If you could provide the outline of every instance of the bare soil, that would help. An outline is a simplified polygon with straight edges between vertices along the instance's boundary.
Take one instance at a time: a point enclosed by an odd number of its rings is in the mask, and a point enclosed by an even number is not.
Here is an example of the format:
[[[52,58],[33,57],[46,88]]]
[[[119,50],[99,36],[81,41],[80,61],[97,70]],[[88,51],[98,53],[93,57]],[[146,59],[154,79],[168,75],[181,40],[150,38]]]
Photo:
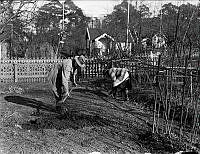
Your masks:
[[[172,153],[178,150],[175,144],[160,135],[152,135],[152,114],[143,109],[145,106],[135,101],[136,96],[132,96],[129,102],[116,101],[116,100],[110,98],[106,92],[86,84],[81,84],[83,86],[72,90],[70,98],[66,100],[64,105],[69,111],[67,115],[62,116],[55,111],[55,100],[48,84],[44,83],[22,83],[20,84],[2,84],[0,87],[0,112],[1,116],[0,131],[0,153],[4,154],[9,153],[52,153],[87,154],[93,152],[120,154],[127,153],[136,154],[148,152],[155,153]],[[16,87],[12,91],[10,87]],[[37,113],[37,108],[40,113]]]

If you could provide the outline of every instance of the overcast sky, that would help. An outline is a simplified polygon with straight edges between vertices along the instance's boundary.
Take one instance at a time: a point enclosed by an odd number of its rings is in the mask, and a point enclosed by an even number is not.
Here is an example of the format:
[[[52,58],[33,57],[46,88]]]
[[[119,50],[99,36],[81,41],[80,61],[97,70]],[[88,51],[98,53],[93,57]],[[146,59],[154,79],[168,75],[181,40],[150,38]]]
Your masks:
[[[87,16],[100,17],[110,13],[113,11],[114,6],[121,3],[121,0],[73,0],[74,3],[83,10],[83,11]],[[177,1],[175,0],[171,1],[159,0],[154,1],[152,0],[138,0],[138,6],[141,2],[142,3],[150,7],[150,11],[153,13],[154,11],[157,12],[156,10],[160,9],[163,4],[171,2],[172,3],[175,5],[179,5],[183,3],[188,3],[188,2],[193,4],[197,4],[198,2],[198,0],[189,0],[191,1],[185,0],[181,0]],[[132,0],[132,4],[135,5],[136,1],[137,0]]]
[[[110,14],[113,10],[115,5],[119,4],[123,1],[121,0],[71,0],[80,8],[81,8],[85,15],[91,17],[102,17],[107,14]],[[147,5],[150,9],[150,11],[154,14],[152,15],[156,14],[163,4],[172,2],[175,5],[179,5],[183,3],[188,3],[195,4],[195,6],[198,2],[198,0],[189,0],[191,1],[185,0],[174,0],[170,1],[162,0],[138,0],[138,5],[142,3],[143,4]],[[136,0],[131,0],[133,5],[137,4],[136,3]],[[42,1],[39,1],[40,5],[44,4],[46,2]],[[63,2],[63,0],[58,0],[61,2]]]
[[[108,14],[112,12],[115,5],[119,4],[121,2],[117,0],[94,0],[96,1],[88,0],[73,0],[76,5],[82,9],[84,13],[88,16],[94,17],[99,16],[105,16],[103,15]]]

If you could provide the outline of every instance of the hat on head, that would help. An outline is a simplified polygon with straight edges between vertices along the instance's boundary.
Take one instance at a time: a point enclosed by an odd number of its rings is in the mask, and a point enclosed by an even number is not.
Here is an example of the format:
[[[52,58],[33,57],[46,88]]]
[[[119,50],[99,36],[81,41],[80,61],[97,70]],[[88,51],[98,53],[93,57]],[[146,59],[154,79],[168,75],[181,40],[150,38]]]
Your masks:
[[[75,56],[75,58],[74,58],[76,62],[78,65],[79,66],[81,67],[85,67],[85,57],[83,56]]]

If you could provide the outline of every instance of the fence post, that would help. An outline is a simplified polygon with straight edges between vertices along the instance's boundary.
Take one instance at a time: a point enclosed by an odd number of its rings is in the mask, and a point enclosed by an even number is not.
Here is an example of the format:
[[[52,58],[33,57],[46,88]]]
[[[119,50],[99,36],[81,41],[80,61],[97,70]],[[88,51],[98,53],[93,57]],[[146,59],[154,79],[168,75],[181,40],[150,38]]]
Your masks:
[[[13,69],[14,73],[13,74],[14,82],[17,82],[18,80],[17,72],[18,74],[17,69],[17,64],[14,60],[13,63]]]

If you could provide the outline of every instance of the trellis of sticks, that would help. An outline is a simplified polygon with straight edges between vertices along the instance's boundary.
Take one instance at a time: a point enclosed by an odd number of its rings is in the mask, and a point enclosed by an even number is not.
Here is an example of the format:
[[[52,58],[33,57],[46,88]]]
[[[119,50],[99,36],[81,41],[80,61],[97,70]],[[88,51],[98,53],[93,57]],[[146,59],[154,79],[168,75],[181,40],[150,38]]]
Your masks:
[[[189,55],[185,55],[184,65],[184,69],[182,73],[182,82],[176,82],[174,74],[175,71],[172,64],[171,70],[166,71],[164,78],[160,74],[162,68],[161,63],[161,54],[158,60],[158,65],[156,73],[156,77],[154,83],[154,96],[155,104],[154,102],[153,122],[153,126],[152,133],[161,133],[166,134],[172,137],[172,134],[176,134],[179,136],[179,140],[180,144],[185,138],[189,144],[194,144],[199,142],[197,140],[199,136],[199,118],[200,120],[199,113],[199,107],[198,103],[200,86],[199,87],[200,73],[199,66],[196,70],[192,69],[188,67],[191,63],[191,49]],[[192,126],[189,126],[188,122],[191,119],[193,123]],[[177,110],[177,106],[181,106],[181,112]],[[179,117],[176,121],[174,116],[178,114],[180,118]],[[198,67],[200,64],[200,53],[199,56]],[[188,120],[189,114],[193,118]],[[192,113],[188,111],[191,109]],[[186,139],[185,136],[189,136]],[[162,111],[161,109],[162,106]]]

